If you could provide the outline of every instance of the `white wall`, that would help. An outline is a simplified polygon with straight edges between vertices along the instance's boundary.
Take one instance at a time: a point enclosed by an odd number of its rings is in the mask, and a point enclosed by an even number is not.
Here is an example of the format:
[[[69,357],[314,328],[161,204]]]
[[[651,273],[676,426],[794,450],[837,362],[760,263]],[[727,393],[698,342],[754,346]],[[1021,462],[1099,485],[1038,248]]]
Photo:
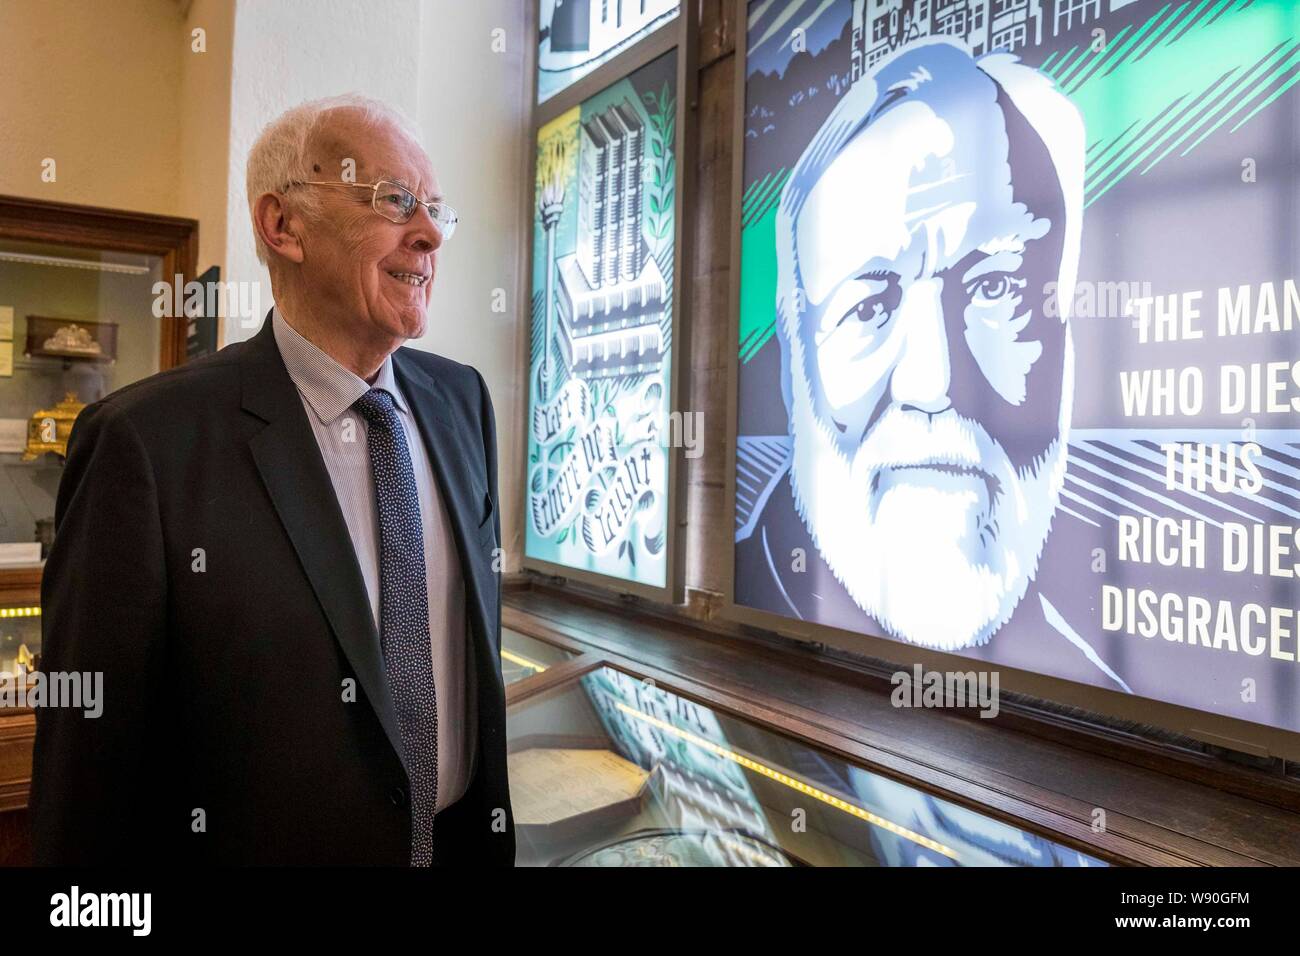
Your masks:
[[[484,375],[492,395],[497,420],[503,545],[510,558],[506,570],[515,570],[522,550],[523,434],[519,423],[522,376],[517,363],[517,348],[524,335],[519,294],[520,236],[531,224],[523,221],[521,188],[527,164],[528,118],[525,75],[524,3],[517,0],[425,0],[423,10],[419,118],[442,191],[461,217],[455,236],[442,248],[426,337],[413,344],[473,365]]]

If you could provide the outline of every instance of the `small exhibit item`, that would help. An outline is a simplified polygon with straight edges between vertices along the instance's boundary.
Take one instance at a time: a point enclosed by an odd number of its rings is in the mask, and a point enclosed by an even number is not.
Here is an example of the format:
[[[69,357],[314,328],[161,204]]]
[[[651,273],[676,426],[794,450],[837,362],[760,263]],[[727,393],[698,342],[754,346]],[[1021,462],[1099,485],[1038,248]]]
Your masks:
[[[41,547],[39,542],[17,542],[13,543],[0,543],[0,567],[12,567],[39,564],[41,559]]]
[[[51,409],[38,409],[27,422],[27,440],[22,460],[32,460],[47,452],[51,452],[62,457],[66,456],[67,445],[75,419],[86,404],[79,400],[74,392],[68,391],[62,400]]]
[[[56,358],[68,361],[111,362],[116,358],[118,325],[114,322],[103,322],[80,319],[76,320],[30,315],[27,319],[25,351],[28,356]]]
[[[636,799],[649,775],[645,770],[607,749],[531,748],[508,755],[509,771],[516,823],[522,825],[550,825]]]

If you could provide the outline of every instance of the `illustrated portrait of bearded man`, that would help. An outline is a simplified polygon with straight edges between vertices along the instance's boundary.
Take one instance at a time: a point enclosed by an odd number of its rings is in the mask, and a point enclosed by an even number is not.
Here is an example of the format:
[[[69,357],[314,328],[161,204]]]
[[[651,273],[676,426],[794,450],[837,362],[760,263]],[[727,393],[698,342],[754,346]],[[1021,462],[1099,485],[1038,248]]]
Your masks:
[[[1069,316],[1080,254],[1085,140],[1080,113],[1049,79],[1005,52],[975,58],[958,42],[934,37],[903,47],[849,89],[808,144],[785,184],[777,212],[777,336],[791,453],[788,469],[768,486],[745,533],[738,536],[736,575],[756,605],[783,615],[875,633],[946,652],[986,646],[1027,596],[1051,528],[1064,478],[1073,386],[1073,355]]]

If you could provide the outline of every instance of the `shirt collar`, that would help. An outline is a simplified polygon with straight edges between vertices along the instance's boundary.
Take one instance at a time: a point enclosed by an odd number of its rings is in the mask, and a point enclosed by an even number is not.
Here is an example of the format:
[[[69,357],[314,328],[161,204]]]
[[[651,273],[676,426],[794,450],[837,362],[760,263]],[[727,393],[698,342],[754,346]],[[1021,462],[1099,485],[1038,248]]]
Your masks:
[[[322,424],[331,424],[373,387],[389,391],[399,412],[409,411],[397,385],[391,355],[382,364],[372,386],[352,371],[344,367],[291,326],[276,307],[272,314],[273,332],[276,343],[291,379]]]

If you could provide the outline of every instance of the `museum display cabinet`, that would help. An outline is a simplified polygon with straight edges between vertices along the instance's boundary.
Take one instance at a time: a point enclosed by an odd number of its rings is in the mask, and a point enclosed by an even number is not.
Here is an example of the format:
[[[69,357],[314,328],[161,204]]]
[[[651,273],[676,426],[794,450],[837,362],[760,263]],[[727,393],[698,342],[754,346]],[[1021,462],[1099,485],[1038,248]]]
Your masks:
[[[829,660],[820,650],[721,625],[701,623],[647,602],[530,573],[508,579],[503,606],[503,671],[517,673],[507,687],[510,776],[520,866],[1145,866],[1295,865],[1300,862],[1300,811],[1290,781],[1144,741],[1131,734],[1084,723],[1005,695],[994,719],[952,707],[910,710],[893,705],[888,670],[864,661]],[[525,657],[536,665],[522,677],[511,657]]]
[[[198,227],[192,220],[0,196],[0,689],[0,860],[0,864],[25,862],[29,854],[26,813],[35,722],[22,690],[28,674],[39,669],[41,652],[40,572],[53,539],[55,501],[69,435],[79,410],[116,389],[186,360],[187,318],[172,313],[173,294],[160,294],[157,283],[188,282],[195,274]]]
[[[591,669],[514,705],[509,726],[509,767],[521,865],[598,866],[871,866],[952,865],[1099,866],[1097,858],[869,770],[763,724],[690,699],[633,671],[594,662]]]

